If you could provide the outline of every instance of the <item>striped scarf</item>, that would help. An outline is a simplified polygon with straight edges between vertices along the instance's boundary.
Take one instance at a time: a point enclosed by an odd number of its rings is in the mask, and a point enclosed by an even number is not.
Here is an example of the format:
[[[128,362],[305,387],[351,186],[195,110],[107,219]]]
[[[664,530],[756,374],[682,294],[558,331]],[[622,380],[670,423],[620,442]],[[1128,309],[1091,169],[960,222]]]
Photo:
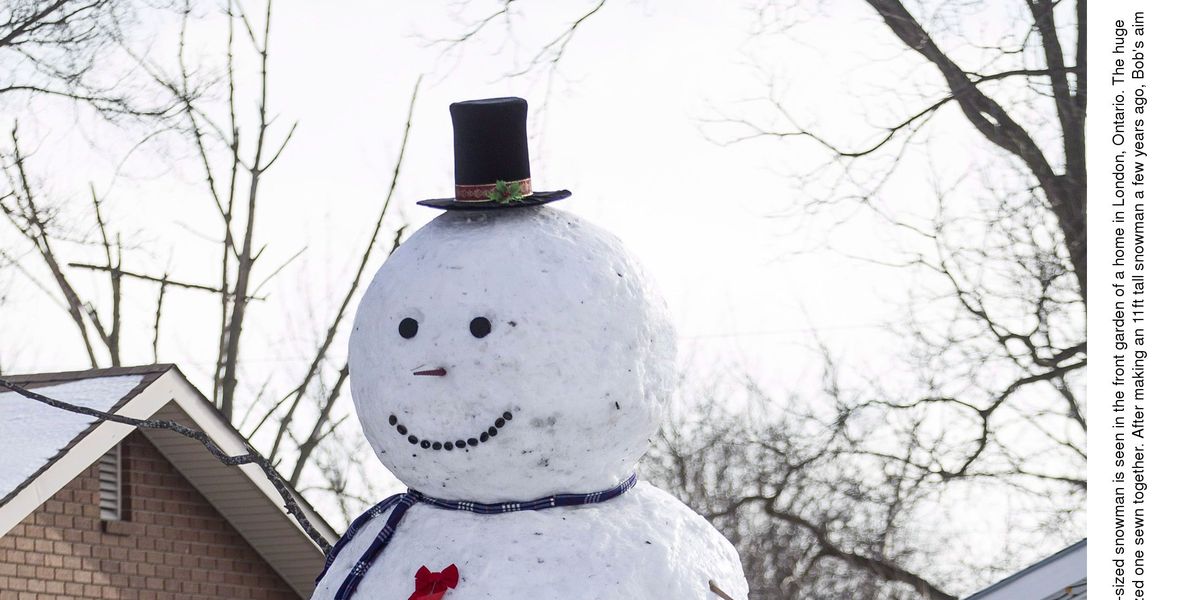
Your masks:
[[[349,543],[366,523],[383,514],[388,513],[385,523],[367,549],[356,562],[336,593],[335,600],[345,600],[351,597],[375,559],[391,540],[401,520],[408,509],[418,503],[428,504],[439,509],[465,511],[486,515],[599,503],[619,496],[636,485],[636,474],[631,474],[626,480],[614,487],[602,491],[582,494],[562,494],[549,496],[530,501],[516,502],[483,503],[468,501],[454,501],[435,498],[414,490],[394,495],[382,501],[355,519],[327,556],[324,568],[316,581],[320,582],[344,546]]]

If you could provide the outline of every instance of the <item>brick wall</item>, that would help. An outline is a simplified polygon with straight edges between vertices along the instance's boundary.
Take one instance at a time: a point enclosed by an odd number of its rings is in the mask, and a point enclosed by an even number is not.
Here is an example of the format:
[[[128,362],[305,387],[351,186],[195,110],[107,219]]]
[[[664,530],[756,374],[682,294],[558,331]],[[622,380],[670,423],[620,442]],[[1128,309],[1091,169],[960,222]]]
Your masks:
[[[297,595],[141,433],[135,432],[123,441],[124,521],[105,522],[100,519],[98,466],[93,465],[0,539],[0,600],[59,600],[85,598],[152,600],[253,599],[297,599]]]

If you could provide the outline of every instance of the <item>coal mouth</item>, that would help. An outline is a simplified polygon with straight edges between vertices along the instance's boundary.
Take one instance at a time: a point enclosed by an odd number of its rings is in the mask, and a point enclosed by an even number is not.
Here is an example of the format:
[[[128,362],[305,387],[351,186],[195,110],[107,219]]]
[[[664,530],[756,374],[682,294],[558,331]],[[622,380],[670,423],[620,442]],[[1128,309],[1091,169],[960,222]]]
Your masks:
[[[413,433],[401,422],[395,414],[389,415],[388,420],[389,426],[393,427],[399,436],[405,437],[409,443],[424,450],[437,451],[453,451],[457,449],[467,451],[497,437],[506,424],[514,419],[513,414],[509,411],[505,411],[500,415],[488,427],[476,436],[463,439],[446,440],[444,439],[436,440],[429,438],[422,438]]]

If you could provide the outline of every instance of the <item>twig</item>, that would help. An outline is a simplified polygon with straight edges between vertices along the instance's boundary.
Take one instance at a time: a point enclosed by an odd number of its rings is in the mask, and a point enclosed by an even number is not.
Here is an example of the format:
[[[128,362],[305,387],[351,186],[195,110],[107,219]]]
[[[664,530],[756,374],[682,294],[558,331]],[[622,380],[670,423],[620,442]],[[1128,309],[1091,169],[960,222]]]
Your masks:
[[[724,600],[735,600],[730,595],[725,592],[718,586],[714,580],[709,580],[709,589],[715,594]]]
[[[159,357],[158,355],[161,330],[161,322],[165,299],[165,295],[168,283],[168,277],[165,271],[162,277],[159,281],[159,292],[157,298],[155,315],[153,329],[153,336],[152,349],[155,362],[158,362]]]
[[[25,168],[26,155],[21,150],[18,126],[15,122],[11,131],[13,168],[16,173],[10,173],[7,164],[3,167],[12,185],[18,208],[15,212],[0,203],[0,209],[27,240],[33,244],[53,276],[66,302],[66,309],[80,334],[92,368],[99,365],[84,318],[83,302],[63,271],[51,245],[51,238],[47,228],[48,218],[36,203],[33,187]],[[99,334],[105,335],[102,329]]]
[[[419,76],[414,84],[398,156],[394,166],[389,186],[371,235],[355,274],[338,310],[327,330],[324,340],[318,349],[304,377],[297,387],[263,417],[256,430],[290,397],[292,402],[282,418],[269,454],[272,459],[277,458],[284,435],[311,382],[316,375],[331,346],[353,298],[360,284],[396,192],[405,156],[422,77]],[[305,464],[301,462],[296,465],[294,473],[302,469]],[[310,438],[316,434],[319,425],[311,431]]]
[[[166,276],[153,276],[120,269],[119,266],[110,266],[71,262],[67,266],[75,268],[118,273],[119,275],[152,282],[157,284],[204,291],[221,294],[221,289],[206,285],[189,283],[166,278]],[[248,296],[248,299],[259,300],[265,300],[259,296]],[[231,295],[233,292],[225,291],[225,295]]]
[[[294,487],[298,485],[303,469],[312,453],[325,435],[320,433],[329,419],[333,408],[348,378],[349,372],[349,366],[346,362],[339,371],[337,379],[327,397],[316,422],[306,440],[298,446],[298,456],[290,478],[289,483]]]

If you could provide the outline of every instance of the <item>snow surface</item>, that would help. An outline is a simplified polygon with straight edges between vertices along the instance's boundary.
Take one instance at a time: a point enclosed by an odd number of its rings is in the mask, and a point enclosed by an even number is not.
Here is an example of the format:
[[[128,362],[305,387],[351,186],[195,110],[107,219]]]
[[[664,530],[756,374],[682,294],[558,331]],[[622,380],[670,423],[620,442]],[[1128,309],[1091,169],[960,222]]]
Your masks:
[[[548,207],[445,213],[426,225],[395,251],[374,278],[360,304],[350,342],[350,367],[354,402],[366,436],[382,462],[406,485],[437,497],[488,502],[531,499],[559,493],[588,493],[612,487],[630,475],[658,428],[675,380],[675,334],[660,296],[616,237],[570,214]],[[482,339],[472,335],[468,324],[478,316],[490,320],[492,332]],[[405,318],[418,321],[417,335],[406,340],[397,330]],[[445,368],[445,376],[418,376],[414,371]],[[437,444],[427,449],[408,438]],[[475,438],[479,443],[456,447]],[[496,435],[482,435],[495,426]]]
[[[625,495],[601,504],[493,515],[444,510],[419,504],[408,510],[387,548],[378,556],[353,597],[363,599],[405,598],[414,591],[414,574],[423,565],[436,572],[454,563],[460,574],[458,587],[446,593],[446,599],[496,600],[701,600],[718,598],[709,589],[709,579],[735,599],[747,599],[748,589],[734,547],[703,519],[672,496],[641,481]],[[382,526],[384,517],[376,517],[344,549],[316,589],[313,599],[332,598],[349,570]]]
[[[658,428],[675,382],[675,334],[662,300],[642,270],[614,236],[570,214],[548,207],[447,213],[436,218],[396,250],[373,279],[359,307],[350,341],[352,396],[367,438],[383,463],[408,486],[439,498],[485,502],[532,500],[553,494],[597,492],[614,486],[632,473]],[[455,563],[461,579],[446,599],[696,600],[712,598],[710,579],[736,599],[747,597],[747,586],[735,548],[706,521],[670,495],[644,482],[619,497],[600,504],[490,515],[413,506],[356,591],[357,599],[403,598],[414,591],[414,575],[423,566],[438,572]],[[312,597],[330,599],[385,520],[377,516],[344,548]]]
[[[87,429],[96,419],[52,407],[6,390],[0,393],[0,410],[4,416],[0,420],[0,449],[4,453],[0,463],[0,498],[5,497],[33,475],[79,434]],[[93,378],[34,388],[40,394],[59,400],[98,410],[108,411],[144,379],[143,374]]]

